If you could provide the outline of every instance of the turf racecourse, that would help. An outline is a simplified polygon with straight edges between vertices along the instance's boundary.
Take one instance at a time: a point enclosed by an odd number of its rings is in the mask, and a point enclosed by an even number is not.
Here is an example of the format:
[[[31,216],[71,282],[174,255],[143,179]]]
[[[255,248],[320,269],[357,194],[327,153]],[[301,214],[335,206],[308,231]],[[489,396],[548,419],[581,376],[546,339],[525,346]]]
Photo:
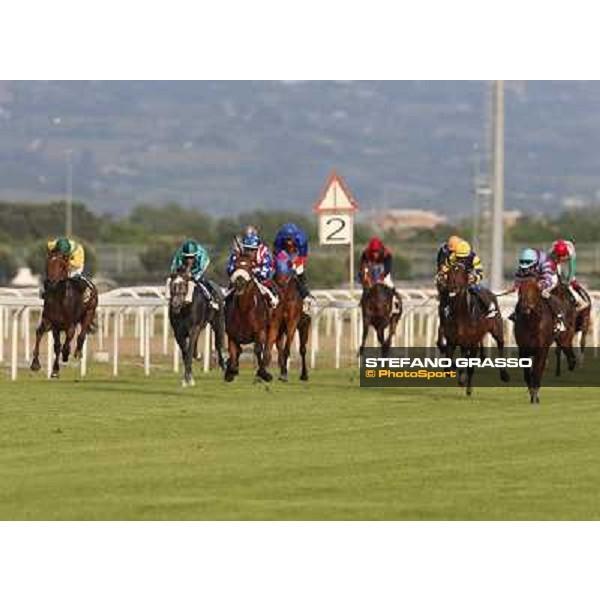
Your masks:
[[[196,389],[181,389],[174,374],[154,374],[146,380],[135,370],[128,370],[116,381],[94,369],[85,381],[76,381],[74,370],[66,371],[62,380],[53,382],[25,373],[17,383],[0,379],[0,518],[5,519],[412,519],[600,519],[600,393],[594,389],[544,389],[539,406],[530,406],[524,388],[478,389],[470,401],[457,390],[360,390],[356,370],[322,370],[312,373],[308,385],[294,379],[288,384],[255,385],[248,370],[234,383],[226,386],[217,373],[199,379]]]

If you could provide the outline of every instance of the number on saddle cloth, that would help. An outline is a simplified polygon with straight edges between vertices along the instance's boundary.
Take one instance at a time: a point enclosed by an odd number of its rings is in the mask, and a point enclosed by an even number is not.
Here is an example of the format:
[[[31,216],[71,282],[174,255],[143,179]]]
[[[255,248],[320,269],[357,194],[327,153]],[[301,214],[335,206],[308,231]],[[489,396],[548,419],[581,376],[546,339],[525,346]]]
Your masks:
[[[371,264],[369,270],[372,283],[374,285],[378,283],[382,283],[384,279],[385,275],[383,266],[379,264]]]

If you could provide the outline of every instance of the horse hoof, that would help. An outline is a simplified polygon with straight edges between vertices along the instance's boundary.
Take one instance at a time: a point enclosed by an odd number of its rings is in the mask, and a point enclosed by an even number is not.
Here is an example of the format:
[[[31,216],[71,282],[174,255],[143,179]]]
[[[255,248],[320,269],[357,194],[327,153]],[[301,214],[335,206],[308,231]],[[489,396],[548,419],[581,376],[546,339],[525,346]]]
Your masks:
[[[82,352],[78,350],[76,350],[74,354],[74,359],[81,359],[82,357]]]
[[[273,378],[273,376],[265,370],[259,370],[257,373],[257,377],[266,382],[271,382]]]
[[[300,380],[303,381],[308,381],[308,374],[304,373],[300,375]]]
[[[60,378],[59,377],[59,372],[52,372],[51,374],[51,378],[56,379]]]
[[[227,382],[232,382],[235,376],[235,374],[229,371],[226,371],[224,375],[224,380]]]
[[[280,376],[279,374],[278,380],[284,382],[288,382],[289,378],[287,374],[282,374]]]
[[[191,387],[195,387],[195,382],[194,378],[192,378],[188,381],[188,385]]]
[[[472,394],[472,387],[471,389],[470,387],[466,389],[466,394],[469,396],[473,395]]]
[[[500,374],[501,380],[504,382],[509,382],[510,380],[510,375],[508,372],[504,371],[503,370]]]
[[[181,386],[182,388],[186,388],[187,386],[187,382],[184,380],[181,381]]]
[[[33,371],[38,371],[42,368],[41,367],[39,360],[34,360],[31,364],[30,369]]]

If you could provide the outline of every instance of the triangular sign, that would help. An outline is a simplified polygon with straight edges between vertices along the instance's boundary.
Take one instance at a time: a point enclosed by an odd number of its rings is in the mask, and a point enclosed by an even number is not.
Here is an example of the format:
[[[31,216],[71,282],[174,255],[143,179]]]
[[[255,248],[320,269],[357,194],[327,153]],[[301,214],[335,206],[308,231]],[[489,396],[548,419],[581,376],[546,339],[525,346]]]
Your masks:
[[[318,201],[314,204],[313,209],[316,212],[345,212],[352,213],[358,210],[358,204],[352,195],[349,189],[337,173],[334,170],[330,175],[326,185]]]

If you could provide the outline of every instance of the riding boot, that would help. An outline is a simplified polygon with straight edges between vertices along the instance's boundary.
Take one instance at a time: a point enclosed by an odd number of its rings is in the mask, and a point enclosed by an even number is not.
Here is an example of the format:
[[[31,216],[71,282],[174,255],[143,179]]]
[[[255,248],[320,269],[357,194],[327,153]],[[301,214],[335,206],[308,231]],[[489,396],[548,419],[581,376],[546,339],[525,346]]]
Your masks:
[[[297,273],[298,290],[303,301],[303,313],[309,314],[314,303],[315,299],[310,292],[306,278],[306,274],[303,272],[301,273]]]
[[[572,285],[568,285],[567,288],[572,298],[574,299],[576,308],[576,312],[580,312],[587,308],[589,304],[587,300],[583,296],[578,289],[577,289]]]
[[[215,310],[219,310],[220,305],[216,296],[215,291],[212,286],[210,280],[204,277],[200,277],[197,282],[205,297],[209,303],[211,307]]]

